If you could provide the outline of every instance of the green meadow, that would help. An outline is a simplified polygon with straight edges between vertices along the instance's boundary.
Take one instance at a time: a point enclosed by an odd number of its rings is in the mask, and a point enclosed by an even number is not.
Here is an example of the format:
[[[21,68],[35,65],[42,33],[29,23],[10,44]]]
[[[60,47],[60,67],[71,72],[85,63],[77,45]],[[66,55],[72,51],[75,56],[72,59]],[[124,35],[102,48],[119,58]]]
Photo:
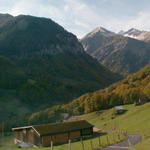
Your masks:
[[[125,104],[124,109],[128,110],[123,114],[121,115],[116,115],[114,118],[114,109],[112,109],[101,111],[95,112],[77,117],[77,118],[89,120],[88,121],[93,124],[98,128],[99,128],[103,130],[114,131],[114,130],[119,131],[126,131],[129,133],[133,133],[142,135],[142,142],[135,145],[136,150],[150,150],[150,103],[146,103],[146,104],[139,106],[135,106],[134,104],[130,105],[126,105]]]

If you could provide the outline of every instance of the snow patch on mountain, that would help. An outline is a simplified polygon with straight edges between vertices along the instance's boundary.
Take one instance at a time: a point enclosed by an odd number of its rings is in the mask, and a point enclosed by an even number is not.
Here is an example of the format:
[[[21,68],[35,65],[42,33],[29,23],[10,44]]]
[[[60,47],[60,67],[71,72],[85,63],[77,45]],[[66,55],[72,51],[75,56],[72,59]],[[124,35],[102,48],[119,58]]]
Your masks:
[[[137,29],[132,28],[132,29],[129,30],[121,34],[124,36],[136,39],[141,40],[147,42],[149,42],[150,40],[150,32],[148,31],[141,31]]]
[[[126,37],[130,37],[131,38],[138,39],[138,37],[133,35],[127,34],[122,34]]]

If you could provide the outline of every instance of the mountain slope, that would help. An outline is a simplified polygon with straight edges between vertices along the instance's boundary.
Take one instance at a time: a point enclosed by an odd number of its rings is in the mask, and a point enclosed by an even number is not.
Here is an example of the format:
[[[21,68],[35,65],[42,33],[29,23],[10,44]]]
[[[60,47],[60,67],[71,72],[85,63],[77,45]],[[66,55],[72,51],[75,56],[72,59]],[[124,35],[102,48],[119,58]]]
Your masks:
[[[27,118],[27,122],[33,124],[42,123],[46,123],[52,121],[56,121],[64,119],[62,115],[65,113],[67,113],[70,115],[68,116],[77,115],[88,113],[95,111],[111,108],[117,105],[133,104],[133,103],[137,105],[150,101],[150,64],[146,66],[138,72],[130,75],[125,79],[112,85],[107,88],[93,92],[85,94],[69,103],[62,106],[51,107],[47,109],[33,114]]]
[[[60,105],[53,107],[48,108],[38,112],[34,113],[26,118],[26,123],[33,124],[47,123],[50,122],[61,121],[67,119],[72,116],[77,115],[79,115],[89,113],[94,111],[98,111],[108,109],[118,105],[132,104],[139,105],[144,103],[150,101],[150,64],[146,66],[138,72],[130,75],[125,79],[112,85],[107,88],[93,92],[85,94],[76,99],[69,103],[64,105]],[[64,118],[64,114],[66,114],[69,116],[66,118]],[[7,123],[11,126],[13,126],[11,121],[11,123]]]
[[[105,44],[106,43],[110,41],[115,34],[115,33],[109,31],[101,27],[97,27],[97,28],[93,30],[93,31],[89,33],[84,37],[80,40],[84,48],[87,53],[91,53],[96,49],[100,47],[100,46]]]
[[[108,32],[105,35],[100,31],[99,30],[98,35],[90,33],[94,36],[90,37],[90,39],[88,35],[81,39],[81,42],[87,53],[89,54],[111,70],[125,76],[129,74],[129,73],[133,73],[136,72],[150,62],[150,44],[145,42],[134,39],[133,38],[125,37],[121,35],[112,33],[113,34],[107,34]]]
[[[34,111],[38,111],[43,108],[57,104],[65,103],[82,94],[87,92],[97,90],[95,89],[103,88],[119,79],[119,77],[108,70],[101,65],[94,59],[85,53],[82,46],[74,35],[68,32],[63,28],[59,25],[49,19],[30,16],[19,15],[10,20],[4,25],[0,27],[0,56],[10,63],[8,63],[5,75],[4,74],[2,80],[0,80],[0,87],[2,92],[0,94],[0,104],[6,105],[5,109],[0,107],[0,111],[3,116],[0,121],[9,119],[15,116],[19,116],[26,113],[30,113]],[[0,69],[3,70],[5,62],[0,61]],[[5,80],[9,84],[2,84]],[[15,105],[10,105],[14,102]],[[19,113],[20,109],[23,110]],[[5,101],[7,98],[7,104]],[[7,74],[11,73],[10,76]]]
[[[8,22],[12,20],[13,18],[14,17],[8,14],[0,14],[0,27],[1,27],[7,23]]]
[[[73,112],[76,113],[87,113],[98,110],[109,108],[117,105],[132,104],[132,103],[139,104],[144,103],[148,101],[150,101],[150,64],[149,64],[135,74],[133,74],[129,75],[127,78],[121,81],[114,84],[103,90],[99,90],[95,92],[87,94],[84,95],[75,100],[66,107],[66,108],[70,108],[67,110],[71,110],[73,108],[74,108]]]

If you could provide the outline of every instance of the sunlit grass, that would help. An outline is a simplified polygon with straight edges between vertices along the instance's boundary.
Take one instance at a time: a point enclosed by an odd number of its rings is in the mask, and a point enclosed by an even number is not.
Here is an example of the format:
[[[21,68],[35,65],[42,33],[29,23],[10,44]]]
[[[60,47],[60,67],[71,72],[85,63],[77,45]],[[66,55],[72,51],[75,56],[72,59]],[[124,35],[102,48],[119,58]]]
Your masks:
[[[115,130],[124,131],[130,133],[134,133],[142,135],[142,142],[141,142],[135,146],[136,150],[150,150],[150,103],[145,104],[140,106],[130,105],[125,105],[124,108],[128,111],[124,114],[120,115],[117,115],[113,120],[112,117],[113,109],[106,110],[98,112],[99,113],[95,112],[77,117],[78,118],[82,119],[86,119],[91,123],[95,125],[96,127],[101,129],[110,131]]]

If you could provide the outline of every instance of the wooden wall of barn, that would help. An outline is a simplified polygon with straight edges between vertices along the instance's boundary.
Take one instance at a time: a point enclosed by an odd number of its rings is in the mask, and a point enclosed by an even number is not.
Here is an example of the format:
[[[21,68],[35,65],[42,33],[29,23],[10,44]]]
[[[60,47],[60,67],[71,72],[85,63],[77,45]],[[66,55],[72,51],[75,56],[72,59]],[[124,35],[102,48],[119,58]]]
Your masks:
[[[42,146],[41,144],[41,140],[39,135],[31,128],[26,128],[28,129],[23,129],[14,131],[14,135],[15,139],[19,140],[21,142],[25,142],[33,144],[33,145]]]
[[[92,135],[93,133],[93,128],[84,128],[86,129],[82,129],[81,132],[81,136]]]
[[[70,139],[72,140],[77,139],[81,137],[81,132],[79,131],[72,131],[71,133],[70,131],[69,138]]]
[[[73,132],[63,133],[53,135],[43,136],[42,137],[42,146],[46,147],[51,145],[51,141],[53,141],[53,144],[60,144],[67,143],[69,139],[74,140],[75,139],[79,139],[80,137],[80,131],[71,131]]]
[[[30,128],[25,128],[27,129],[22,129],[16,130],[14,131],[14,135],[15,139],[17,139],[21,142],[27,142],[37,146],[42,147],[40,146],[46,147],[51,145],[51,141],[53,141],[53,144],[60,144],[67,143],[70,138],[73,141],[79,139],[80,139],[81,136],[90,135],[93,133],[93,128],[88,128],[80,130],[74,131],[63,133],[56,134],[52,135],[42,136],[40,137],[34,129]]]

